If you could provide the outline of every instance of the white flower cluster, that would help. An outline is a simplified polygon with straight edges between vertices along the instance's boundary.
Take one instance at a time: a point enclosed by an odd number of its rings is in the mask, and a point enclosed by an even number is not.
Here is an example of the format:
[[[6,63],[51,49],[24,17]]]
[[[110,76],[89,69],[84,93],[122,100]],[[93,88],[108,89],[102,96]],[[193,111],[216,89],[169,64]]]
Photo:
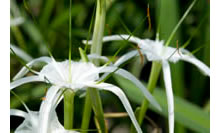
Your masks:
[[[98,67],[91,63],[79,62],[72,61],[70,66],[69,61],[57,62],[52,58],[46,57],[41,57],[36,59],[35,59],[30,62],[24,67],[21,70],[14,78],[12,83],[10,85],[11,89],[15,88],[26,83],[33,82],[44,82],[49,83],[52,85],[49,89],[46,95],[46,99],[42,102],[40,110],[38,116],[37,115],[38,120],[34,120],[31,122],[37,123],[38,129],[33,125],[30,130],[36,132],[41,133],[56,132],[57,128],[49,128],[53,125],[57,125],[58,127],[62,127],[55,120],[51,121],[52,117],[56,116],[55,109],[57,104],[56,102],[58,97],[62,94],[63,88],[71,89],[75,92],[79,90],[84,90],[89,87],[96,88],[102,90],[106,90],[111,92],[115,94],[121,101],[132,121],[138,133],[142,132],[133,112],[133,111],[127,98],[122,90],[116,86],[108,83],[100,82],[102,83],[96,83],[100,80],[99,73],[113,73],[119,75],[133,82],[136,86],[140,88],[146,98],[153,105],[160,110],[160,106],[159,105],[154,98],[148,91],[140,81],[127,71],[114,66],[106,66]],[[31,67],[39,62],[43,62],[47,63],[40,72],[32,71],[37,75],[31,76],[25,76],[29,71]],[[36,117],[31,115],[34,113],[29,113],[30,117]],[[29,121],[33,119],[24,117]],[[71,74],[69,69],[71,66]],[[66,130],[62,130],[64,131],[60,133],[66,132]],[[91,57],[96,58],[95,55]],[[60,130],[64,128],[59,128]],[[23,122],[27,124],[29,123]]]

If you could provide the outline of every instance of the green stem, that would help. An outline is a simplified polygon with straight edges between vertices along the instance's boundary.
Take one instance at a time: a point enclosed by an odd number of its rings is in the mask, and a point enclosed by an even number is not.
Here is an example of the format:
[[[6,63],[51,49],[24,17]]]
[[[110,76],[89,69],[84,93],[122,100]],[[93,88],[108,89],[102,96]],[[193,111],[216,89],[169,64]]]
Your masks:
[[[105,0],[97,0],[96,16],[95,21],[93,36],[92,41],[93,39],[90,53],[93,54],[101,55],[102,49],[102,40],[104,32],[105,23],[106,9],[106,4]],[[97,65],[99,64],[98,61],[93,62]]]
[[[83,117],[81,127],[82,131],[83,129],[82,133],[87,133],[87,131],[86,131],[89,127],[90,120],[92,108],[91,103],[90,95],[89,94],[89,90],[88,92],[89,88],[88,87],[86,94],[85,102],[84,107]]]
[[[95,114],[95,116],[98,121],[98,122],[100,129],[99,133],[100,132],[104,133],[107,132],[104,119],[104,115],[100,95],[98,90],[94,88],[88,88],[87,91],[86,99],[84,109],[83,117],[83,121],[81,126],[83,129],[87,129],[89,125],[89,122],[91,114],[91,107],[93,107],[93,110]],[[102,40],[104,32],[105,21],[106,11],[106,5],[105,0],[97,0],[96,14],[94,31],[92,40],[93,40],[90,53],[93,54],[101,55],[102,49]],[[99,65],[99,63],[97,60],[93,60],[94,64]],[[86,121],[87,118],[87,123]]]
[[[64,125],[65,129],[71,129],[73,128],[74,112],[74,96],[75,94],[72,90],[68,89],[64,94]]]
[[[82,133],[87,133],[87,131],[86,131],[89,127],[90,120],[91,114],[92,109],[90,96],[88,90],[89,89],[88,87],[86,94],[85,102],[84,107],[83,116],[82,120],[81,129],[83,130]],[[81,58],[84,62],[88,62],[89,61],[85,51],[80,48],[79,49]]]
[[[151,93],[155,90],[154,89],[156,86],[157,81],[160,73],[161,67],[161,66],[160,62],[153,62],[151,71],[150,76],[149,82],[148,85],[148,89]],[[145,99],[142,104],[141,106],[140,113],[138,119],[139,124],[141,125],[145,116],[145,114],[148,108],[149,102]]]
[[[157,81],[161,70],[161,66],[160,62],[153,62],[152,65],[152,67],[149,80],[148,86],[148,90],[152,93],[153,93],[154,89],[156,86]],[[138,113],[138,123],[141,125],[145,116],[147,110],[149,106],[149,102],[145,99],[142,103],[141,108],[140,106],[140,111]],[[137,132],[136,131],[134,127],[135,126],[131,126],[131,133]]]

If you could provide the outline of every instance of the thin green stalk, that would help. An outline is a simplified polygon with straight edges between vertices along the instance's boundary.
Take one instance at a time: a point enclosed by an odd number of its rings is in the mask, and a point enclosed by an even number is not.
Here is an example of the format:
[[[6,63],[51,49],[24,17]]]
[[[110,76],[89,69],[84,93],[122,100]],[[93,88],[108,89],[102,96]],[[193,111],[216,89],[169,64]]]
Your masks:
[[[154,89],[156,86],[157,81],[161,70],[161,66],[160,62],[153,62],[151,71],[150,76],[148,87],[148,89],[151,93],[155,90]],[[149,102],[146,100],[144,100],[141,106],[140,112],[138,120],[139,124],[141,124],[142,123],[145,116],[145,114],[148,108]]]
[[[74,95],[75,95],[74,91],[73,91],[69,89],[68,88],[64,94],[64,127],[67,129],[71,129],[73,128],[74,118]],[[71,46],[72,42],[71,35],[71,20],[72,22],[71,16],[72,0],[70,0],[69,15],[69,80],[70,84],[72,80],[71,73]]]
[[[91,99],[89,93],[89,89],[88,87],[86,94],[85,102],[84,106],[83,115],[81,127],[82,131],[82,133],[87,133],[88,131],[86,130],[90,127],[89,126],[91,115],[92,108],[91,103]]]
[[[82,133],[86,133],[89,131],[87,130],[89,127],[90,120],[91,116],[91,113],[92,109],[90,96],[88,90],[89,89],[87,89],[85,101],[83,113],[82,123],[81,125]],[[85,51],[80,48],[79,49],[81,58],[84,62],[88,62],[89,61]]]
[[[72,33],[71,29],[72,25],[72,17],[71,13],[72,5],[72,0],[70,0],[69,15],[69,79],[70,83],[72,81],[71,78],[72,80],[71,72],[71,58],[72,44]]]
[[[160,62],[153,62],[152,65],[152,67],[149,80],[148,86],[148,90],[152,93],[154,90],[154,89],[156,86],[157,81],[161,70],[161,66]],[[149,106],[149,102],[145,99],[142,103],[141,108],[140,106],[140,111],[139,111],[137,119],[139,124],[141,125],[145,116],[147,110]],[[136,132],[136,131],[132,125],[131,127],[131,131],[132,133],[135,132]]]
[[[93,42],[92,44],[90,53],[93,54],[101,55],[102,49],[102,40],[104,32],[105,21],[106,11],[106,4],[105,0],[97,0],[96,11],[95,25],[93,35],[93,39],[92,37]],[[92,103],[93,110],[95,114],[95,116],[98,122],[100,129],[99,131],[103,133],[107,132],[104,119],[104,115],[102,105],[101,99],[98,90],[94,88],[88,88],[87,91],[86,102],[84,108],[85,109],[87,109],[88,110],[84,112],[87,113],[83,117],[92,115],[91,114],[91,110],[90,112],[89,109]],[[93,62],[97,65],[99,65],[99,63],[97,60],[93,60]],[[88,127],[88,123],[86,123],[84,122],[82,126]],[[88,101],[90,96],[91,103],[87,101],[87,99]],[[84,117],[83,119],[85,119]]]
[[[90,53],[93,54],[101,55],[102,49],[102,40],[104,32],[105,21],[106,13],[106,4],[105,0],[97,0],[97,3],[96,14],[94,28],[93,36],[92,41],[93,39]],[[98,61],[94,61],[94,62],[97,66],[99,64]]]
[[[184,14],[175,27],[169,37],[165,45],[166,46],[168,46],[173,38],[176,32],[182,23],[183,21],[186,17],[196,2],[198,0],[194,0],[190,5]]]
[[[64,128],[67,129],[73,129],[74,112],[74,96],[75,94],[72,90],[68,89],[64,94]]]

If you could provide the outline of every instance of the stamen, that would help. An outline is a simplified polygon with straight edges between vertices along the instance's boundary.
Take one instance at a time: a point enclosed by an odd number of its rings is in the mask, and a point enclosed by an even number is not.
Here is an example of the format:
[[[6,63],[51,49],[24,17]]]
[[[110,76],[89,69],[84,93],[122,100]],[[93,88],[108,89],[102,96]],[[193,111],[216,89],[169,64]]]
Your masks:
[[[137,49],[140,56],[141,64],[142,66],[144,63],[144,57],[141,51],[140,50],[139,46],[137,46]]]
[[[182,57],[179,51],[178,43],[178,39],[176,45],[177,49],[169,56],[168,61],[177,51],[178,53],[181,57]]]
[[[46,76],[44,76],[44,80],[46,81],[50,84],[52,84]]]
[[[46,100],[46,94],[48,90],[48,88],[45,88],[44,97],[41,98],[42,101]]]
[[[147,11],[147,15],[149,27],[148,26],[149,31],[151,31],[151,27],[152,27],[151,23],[150,12],[149,4],[148,3]]]
[[[176,45],[178,53],[181,57],[182,57],[179,50],[178,44],[178,40],[177,39]]]

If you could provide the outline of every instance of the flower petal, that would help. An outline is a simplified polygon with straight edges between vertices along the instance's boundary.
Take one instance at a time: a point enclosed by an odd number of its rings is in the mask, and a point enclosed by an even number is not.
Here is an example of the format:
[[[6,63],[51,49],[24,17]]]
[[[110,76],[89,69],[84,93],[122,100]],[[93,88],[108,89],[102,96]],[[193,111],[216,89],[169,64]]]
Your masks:
[[[174,133],[174,98],[173,96],[172,85],[170,71],[170,67],[167,61],[163,61],[162,63],[163,73],[165,85],[167,98],[168,105],[168,109],[169,125],[169,133]]]
[[[188,55],[182,55],[182,57],[180,59],[193,64],[201,70],[205,75],[210,76],[210,68],[202,62],[196,58]]]
[[[123,78],[127,79],[132,82],[141,90],[148,101],[155,107],[159,110],[161,111],[161,107],[148,90],[137,78],[127,71],[116,67],[107,66],[109,67],[102,67],[104,68],[100,70],[100,74],[102,72],[113,72],[118,75],[123,77]],[[108,74],[104,74],[102,78],[102,79],[106,78],[104,77],[108,75]]]
[[[114,64],[114,66],[119,66],[130,59],[136,56],[137,54],[138,56],[138,51],[137,50],[133,50],[129,52],[120,57]]]
[[[11,90],[21,85],[32,82],[45,82],[44,79],[43,79],[38,76],[28,76],[30,77],[25,77],[17,80],[10,83],[10,90]]]
[[[97,88],[102,90],[106,90],[111,92],[118,96],[118,97],[121,101],[123,105],[128,113],[128,114],[134,125],[138,133],[142,133],[142,131],[138,123],[131,107],[129,102],[127,98],[121,89],[113,85],[105,83],[101,83],[99,84],[87,84],[88,87],[92,87]]]
[[[100,56],[96,54],[89,54],[88,57],[90,61],[93,59],[97,59],[101,60],[105,62],[108,62],[110,60],[108,58],[104,56]]]
[[[54,58],[52,56],[52,62],[53,66],[61,77],[62,77],[63,80],[67,80],[63,73],[62,74],[62,69],[61,71],[60,67]]]
[[[58,90],[59,92],[59,87],[57,86],[52,86],[52,88],[51,86],[47,92],[46,97],[46,98],[42,103],[40,108],[39,125],[39,130],[38,128],[39,133],[47,133],[48,131],[49,123],[49,119],[51,114],[51,110],[55,110],[56,104],[56,99],[58,98],[57,95]]]
[[[28,114],[26,112],[16,109],[10,109],[10,115],[15,116],[17,116],[25,118]]]
[[[135,37],[128,35],[123,34],[119,35],[112,35],[103,37],[103,42],[116,41],[121,41],[119,40],[123,41],[127,41],[125,40],[130,39],[128,41],[138,44],[140,41],[140,39],[136,37]],[[91,45],[92,44],[92,40],[88,41],[88,44]],[[81,41],[85,44],[86,44],[86,40]]]
[[[10,44],[10,46],[16,54],[18,56],[25,61],[28,62],[34,59],[24,51],[18,47],[12,44]]]
[[[47,57],[42,57],[35,59],[31,61],[26,65],[31,68],[32,66],[40,62],[50,63],[51,62],[51,58]],[[14,80],[16,80],[22,77],[30,71],[25,67],[23,67],[15,76],[13,79]]]

